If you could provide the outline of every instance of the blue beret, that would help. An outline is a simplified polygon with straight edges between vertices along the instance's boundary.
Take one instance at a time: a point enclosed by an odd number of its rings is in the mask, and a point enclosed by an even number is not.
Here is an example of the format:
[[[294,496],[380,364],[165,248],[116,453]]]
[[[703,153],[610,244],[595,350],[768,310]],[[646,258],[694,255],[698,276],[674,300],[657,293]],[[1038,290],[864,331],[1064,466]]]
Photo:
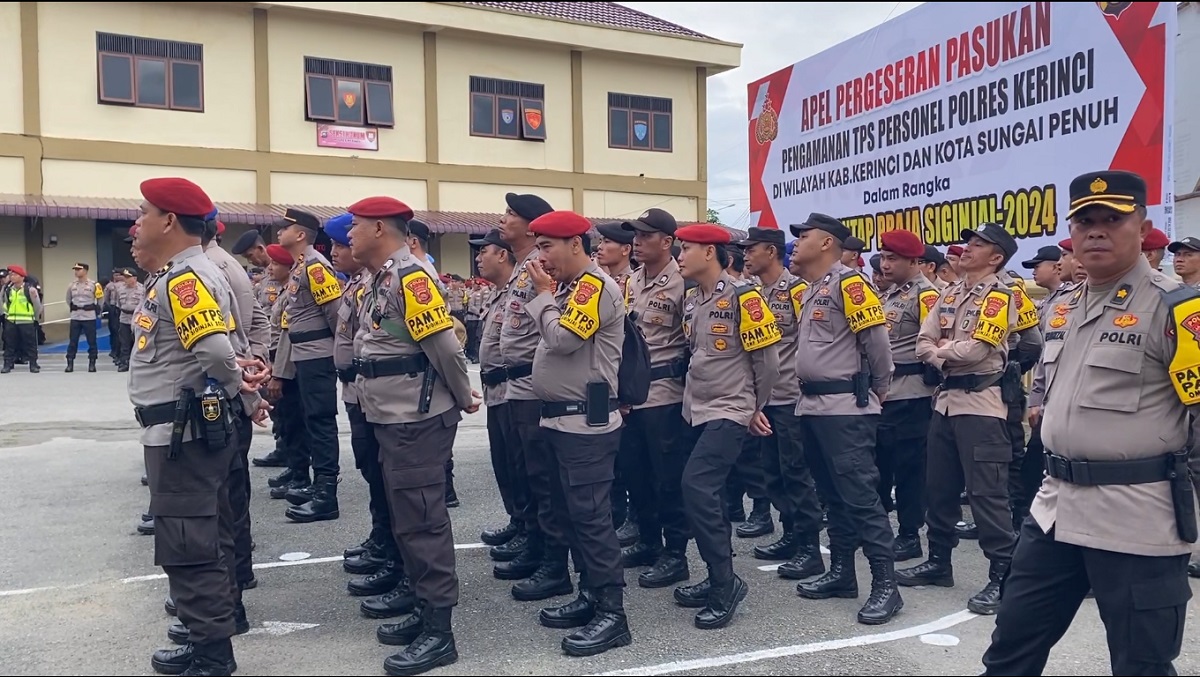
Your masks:
[[[353,215],[346,213],[334,217],[328,220],[324,226],[324,232],[335,242],[344,246],[349,246],[350,242],[348,232],[351,226]]]
[[[218,209],[214,206],[211,212],[207,214],[204,218],[205,221],[209,221],[216,220],[219,215]]]
[[[792,255],[795,245],[796,240],[792,239],[794,240],[789,241],[785,246],[785,250],[786,256],[790,259]]]

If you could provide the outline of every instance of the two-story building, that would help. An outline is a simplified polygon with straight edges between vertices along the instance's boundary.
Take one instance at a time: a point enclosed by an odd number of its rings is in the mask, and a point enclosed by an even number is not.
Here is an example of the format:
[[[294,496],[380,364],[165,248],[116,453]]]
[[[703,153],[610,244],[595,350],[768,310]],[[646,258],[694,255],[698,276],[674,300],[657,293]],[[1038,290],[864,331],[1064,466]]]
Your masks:
[[[208,190],[227,225],[227,245],[246,228],[269,226],[290,205],[328,218],[363,196],[386,193],[410,204],[438,236],[432,250],[441,270],[467,274],[472,264],[468,236],[485,232],[498,221],[507,191],[539,193],[554,206],[598,219],[635,217],[650,206],[668,209],[682,222],[702,220],[706,213],[706,78],[739,65],[740,47],[610,2],[419,2],[392,3],[316,2],[197,3],[187,2],[0,2],[0,265],[20,264],[42,278],[49,301],[62,298],[73,261],[89,262],[100,278],[115,266],[133,265],[124,238],[138,211],[140,181],[155,176],[186,176]],[[47,320],[65,317],[65,308],[49,307]]]

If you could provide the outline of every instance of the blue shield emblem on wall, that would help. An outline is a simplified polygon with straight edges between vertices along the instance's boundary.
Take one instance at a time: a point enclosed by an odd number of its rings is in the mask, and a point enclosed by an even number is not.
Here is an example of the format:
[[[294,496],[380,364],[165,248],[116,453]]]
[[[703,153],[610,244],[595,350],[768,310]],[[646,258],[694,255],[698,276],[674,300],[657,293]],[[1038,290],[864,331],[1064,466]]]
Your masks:
[[[504,124],[510,124],[514,121],[515,117],[515,112],[510,109],[503,109],[501,112],[501,118]]]
[[[646,140],[648,132],[648,125],[644,122],[635,122],[633,126],[634,134],[638,141],[642,141]]]

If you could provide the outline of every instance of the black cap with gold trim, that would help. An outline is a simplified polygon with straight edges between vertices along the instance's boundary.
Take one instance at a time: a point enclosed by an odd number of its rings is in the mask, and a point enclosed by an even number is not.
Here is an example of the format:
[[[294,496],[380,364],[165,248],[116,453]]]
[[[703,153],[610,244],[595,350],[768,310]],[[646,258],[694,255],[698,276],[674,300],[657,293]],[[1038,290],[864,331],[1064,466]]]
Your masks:
[[[1139,206],[1145,206],[1147,198],[1147,187],[1144,179],[1135,173],[1123,171],[1101,171],[1082,175],[1074,179],[1070,185],[1070,207],[1067,216],[1069,218],[1082,209],[1094,205],[1103,206],[1124,214],[1132,213]]]

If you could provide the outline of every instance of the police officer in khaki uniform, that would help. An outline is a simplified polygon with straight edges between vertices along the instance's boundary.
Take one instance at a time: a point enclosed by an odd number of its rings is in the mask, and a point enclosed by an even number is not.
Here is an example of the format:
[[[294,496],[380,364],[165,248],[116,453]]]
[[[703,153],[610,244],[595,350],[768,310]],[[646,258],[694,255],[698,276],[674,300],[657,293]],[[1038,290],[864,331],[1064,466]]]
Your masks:
[[[570,211],[555,211],[533,220],[529,230],[536,235],[541,258],[526,265],[536,296],[525,305],[537,328],[540,340],[534,360],[534,389],[541,402],[541,428],[555,466],[551,479],[552,507],[568,540],[579,575],[580,595],[575,601],[560,607],[542,609],[539,621],[550,628],[582,628],[561,640],[563,652],[575,656],[595,655],[632,642],[623,604],[624,581],[620,548],[612,522],[610,494],[622,423],[617,404],[617,375],[625,332],[625,307],[621,289],[589,256],[589,220]]]
[[[290,359],[291,347],[288,337],[286,311],[287,295],[281,292],[277,298],[271,312],[272,331],[279,334],[272,339],[273,348],[270,354],[273,367],[272,379],[267,388],[268,396],[276,406],[272,413],[278,424],[279,445],[283,450],[287,468],[284,472],[268,480],[271,499],[285,499],[289,493],[311,489],[309,444],[303,419],[304,412],[295,375],[295,368]],[[270,244],[266,249],[273,262],[269,269],[285,289],[296,261],[280,244]]]
[[[653,565],[638,576],[639,586],[649,588],[665,587],[689,579],[689,569],[686,555],[689,531],[681,490],[683,473],[691,450],[683,436],[687,426],[683,417],[684,375],[687,370],[687,339],[684,333],[685,282],[672,252],[678,225],[674,217],[663,209],[650,208],[638,218],[623,223],[621,228],[633,234],[634,254],[641,265],[629,281],[629,313],[645,338],[651,363],[650,387],[646,401],[625,413],[618,462],[629,500],[628,516],[636,528],[622,525],[619,531],[637,539],[622,552],[625,566]]]
[[[1090,586],[1107,634],[1113,675],[1176,675],[1172,661],[1179,655],[1191,592],[1186,576],[1188,556],[1196,537],[1194,486],[1198,452],[1189,448],[1189,411],[1196,411],[1200,362],[1195,314],[1200,311],[1200,295],[1154,270],[1140,254],[1140,240],[1150,225],[1145,221],[1146,185],[1142,177],[1126,172],[1102,171],[1079,176],[1070,183],[1070,231],[1075,253],[1088,273],[1087,283],[1068,296],[1062,323],[1047,333],[1044,359],[1047,385],[1041,431],[1047,453],[1047,475],[1022,530],[990,646],[982,659],[989,675],[1038,675],[1043,671],[1050,650],[1066,632]]]
[[[73,265],[75,278],[69,285],[65,295],[70,313],[70,331],[67,352],[67,366],[65,370],[68,374],[74,371],[74,363],[77,353],[80,334],[84,335],[88,344],[88,372],[95,372],[98,353],[96,342],[96,320],[99,316],[101,303],[104,297],[104,290],[99,284],[88,277],[89,265],[81,262]]]
[[[1200,238],[1192,237],[1186,237],[1179,241],[1171,243],[1168,248],[1173,256],[1172,266],[1175,273],[1185,285],[1200,289]]]
[[[683,329],[692,355],[685,386],[682,413],[690,428],[684,430],[684,444],[692,448],[682,475],[683,501],[697,548],[708,567],[708,577],[699,584],[677,588],[673,596],[681,606],[701,609],[693,620],[698,629],[716,629],[728,625],[749,588],[733,571],[730,524],[726,518],[721,492],[736,461],[748,429],[758,436],[772,433],[764,412],[779,376],[779,343],[783,337],[763,296],[752,285],[737,285],[727,271],[731,238],[728,231],[716,225],[700,224],[679,228],[674,235],[682,244],[680,271],[685,278],[697,281],[697,289],[685,298]]]
[[[925,493],[926,449],[936,374],[917,358],[915,351],[917,334],[940,294],[920,269],[918,261],[924,256],[924,247],[919,238],[909,231],[895,230],[882,235],[881,269],[890,286],[883,295],[884,309],[894,364],[893,381],[882,407],[882,416],[877,438],[876,461],[880,471],[879,494],[885,505],[890,505],[893,486],[899,530],[893,546],[897,562],[921,557],[923,553],[919,532],[925,521]]]
[[[806,457],[828,507],[831,567],[822,577],[797,584],[797,592],[807,599],[858,598],[854,554],[861,543],[872,573],[871,594],[856,616],[861,624],[888,623],[904,606],[894,578],[894,536],[878,495],[879,474],[873,459],[882,401],[886,399],[894,370],[884,309],[874,289],[861,273],[842,264],[841,243],[850,237],[850,230],[835,218],[814,212],[805,222],[790,226],[797,239],[791,265],[810,283],[803,295],[799,328],[796,372],[801,384],[801,396],[796,407]]]
[[[824,565],[819,552],[819,534],[821,527],[821,509],[800,440],[799,420],[795,413],[795,404],[800,395],[799,383],[795,375],[799,313],[805,282],[784,267],[785,248],[783,231],[772,228],[750,228],[747,239],[739,243],[744,247],[747,271],[761,280],[763,293],[781,331],[780,352],[780,375],[763,412],[773,433],[767,436],[747,436],[745,445],[756,445],[770,500],[779,510],[784,533],[777,542],[754,548],[754,557],[766,560],[789,560],[779,567],[779,573],[783,578],[804,579],[824,572]]]
[[[1018,314],[1015,296],[997,275],[1018,248],[1014,239],[1001,224],[985,223],[975,230],[967,229],[961,233],[966,245],[959,263],[962,279],[945,290],[923,325],[917,340],[917,357],[940,370],[944,379],[936,399],[929,434],[926,484],[929,560],[897,574],[902,586],[931,585],[954,586],[951,552],[959,540],[953,529],[961,514],[960,497],[964,484],[979,531],[980,544],[990,563],[989,583],[968,601],[968,608],[975,613],[994,614],[999,606],[1001,586],[1008,571],[1015,540],[1008,501],[1008,470],[1013,454],[1007,428],[1008,406],[1003,400],[1001,384],[1007,361],[1010,334],[1015,330]]]
[[[138,280],[136,272],[132,269],[127,268],[121,270],[122,284],[117,291],[117,303],[119,311],[121,355],[118,362],[118,372],[125,372],[129,370],[130,357],[134,347],[133,316],[142,301],[145,291],[142,283]]]
[[[289,250],[296,261],[286,293],[286,311],[288,340],[292,349],[291,358],[296,370],[296,383],[303,408],[305,429],[311,453],[314,476],[310,501],[289,508],[285,514],[291,520],[304,523],[338,518],[337,484],[339,472],[339,447],[337,425],[337,379],[332,356],[333,336],[342,288],[327,260],[312,245],[320,229],[320,221],[310,213],[288,208],[278,233],[279,243]]]
[[[602,238],[597,247],[596,263],[616,281],[624,299],[629,298],[629,283],[634,271],[632,260],[634,232],[624,228],[621,222],[602,224],[595,228]]]
[[[392,197],[364,198],[347,209],[354,217],[349,234],[352,256],[374,273],[361,303],[355,347],[356,387],[362,409],[376,436],[392,520],[392,529],[417,599],[417,611],[402,622],[380,626],[376,634],[381,643],[407,647],[384,661],[385,670],[392,675],[414,675],[457,661],[458,655],[451,627],[451,613],[459,598],[452,528],[445,500],[445,463],[450,455],[462,412],[474,413],[480,404],[470,386],[466,363],[435,271],[427,261],[414,258],[405,241],[412,210]]]
[[[942,265],[948,265],[948,262],[944,255],[932,245],[925,245],[925,255],[921,257],[920,263],[922,272],[938,291],[944,291],[947,287],[950,284],[936,273]]]
[[[130,396],[142,433],[152,498],[151,511],[157,520],[155,559],[167,574],[178,617],[190,631],[190,642],[179,649],[157,651],[150,662],[162,674],[230,674],[236,669],[230,637],[249,628],[230,566],[233,555],[233,516],[229,498],[229,478],[237,469],[237,430],[231,421],[238,391],[253,391],[262,375],[244,376],[229,335],[227,319],[233,311],[233,294],[218,268],[204,254],[200,244],[212,202],[198,186],[184,179],[151,179],[140,184],[144,199],[134,241],[142,264],[157,271],[147,282],[147,293],[136,311],[136,336],[129,383]],[[255,420],[262,420],[266,413],[254,402]]]

